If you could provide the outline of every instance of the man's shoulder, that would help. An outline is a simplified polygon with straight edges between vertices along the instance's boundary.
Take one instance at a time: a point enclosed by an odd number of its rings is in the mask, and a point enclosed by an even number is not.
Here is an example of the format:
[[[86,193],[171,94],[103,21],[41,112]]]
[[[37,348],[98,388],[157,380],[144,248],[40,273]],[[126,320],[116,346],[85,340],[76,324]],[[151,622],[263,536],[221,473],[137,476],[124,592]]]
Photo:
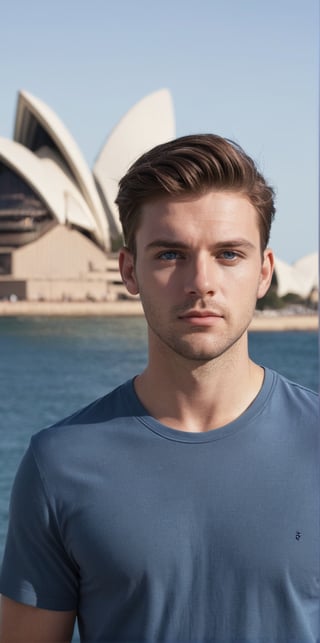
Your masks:
[[[48,449],[53,449],[56,445],[61,449],[71,443],[75,446],[83,440],[81,439],[89,435],[92,440],[101,428],[101,424],[105,428],[121,424],[124,419],[134,415],[137,410],[135,407],[136,401],[133,388],[132,380],[128,380],[106,394],[55,423],[34,434],[31,441],[33,449],[38,450],[43,448]]]
[[[272,371],[274,379],[273,399],[285,406],[293,414],[298,413],[301,422],[302,417],[318,420],[319,416],[319,396],[317,392],[297,382],[292,380],[277,372]]]
[[[274,371],[273,372],[275,376],[277,385],[288,392],[295,397],[302,398],[309,400],[315,403],[319,400],[319,394],[315,391],[308,387],[296,381],[289,378],[278,372]]]
[[[55,428],[63,426],[67,426],[105,422],[115,417],[119,414],[121,415],[124,410],[130,407],[132,388],[132,380],[128,380],[101,397],[96,399],[87,405],[79,409],[70,415],[55,423],[51,428]]]

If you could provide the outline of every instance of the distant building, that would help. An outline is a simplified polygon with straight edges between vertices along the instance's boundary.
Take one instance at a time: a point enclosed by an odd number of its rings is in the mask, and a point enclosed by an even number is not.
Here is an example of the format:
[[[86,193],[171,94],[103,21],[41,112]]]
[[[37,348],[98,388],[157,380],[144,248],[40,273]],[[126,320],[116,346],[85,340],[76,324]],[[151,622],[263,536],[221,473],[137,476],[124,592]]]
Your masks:
[[[275,286],[278,297],[284,297],[285,295],[292,294],[298,295],[302,300],[311,299],[318,302],[319,284],[319,268],[318,253],[312,253],[300,259],[292,265],[290,265],[276,258],[273,282]]]
[[[168,90],[160,90],[144,98],[129,111],[114,129],[103,147],[91,172],[76,142],[58,117],[44,102],[24,91],[19,92],[13,141],[0,137],[0,298],[13,296],[23,299],[105,299],[112,296],[110,278],[115,272],[108,270],[109,261],[107,255],[121,234],[117,210],[114,204],[118,181],[132,162],[146,150],[175,136],[173,105]]]

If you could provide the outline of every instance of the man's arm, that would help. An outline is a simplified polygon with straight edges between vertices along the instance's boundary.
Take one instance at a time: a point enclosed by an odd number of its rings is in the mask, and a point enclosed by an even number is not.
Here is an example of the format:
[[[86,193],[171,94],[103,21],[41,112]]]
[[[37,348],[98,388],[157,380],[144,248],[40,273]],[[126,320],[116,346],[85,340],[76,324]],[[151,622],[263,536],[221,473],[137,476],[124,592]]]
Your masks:
[[[72,637],[76,615],[76,611],[53,611],[25,605],[14,601],[1,595],[0,610],[0,643],[70,643]]]

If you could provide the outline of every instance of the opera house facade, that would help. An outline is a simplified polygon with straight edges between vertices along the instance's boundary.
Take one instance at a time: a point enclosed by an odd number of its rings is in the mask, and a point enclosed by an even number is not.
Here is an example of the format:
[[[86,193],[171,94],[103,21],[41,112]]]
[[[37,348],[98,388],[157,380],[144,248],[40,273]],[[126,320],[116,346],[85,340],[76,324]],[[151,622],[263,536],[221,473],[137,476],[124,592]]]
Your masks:
[[[18,95],[13,141],[0,137],[0,298],[14,298],[32,300],[106,300],[117,296],[117,287],[121,290],[116,260],[112,258],[112,251],[119,243],[121,229],[115,204],[118,182],[131,163],[146,150],[175,136],[174,115],[170,93],[166,90],[160,90],[148,96],[132,107],[113,130],[102,149],[91,171],[73,137],[55,113],[42,101],[22,90]]]
[[[112,131],[102,148],[91,171],[76,142],[59,118],[44,102],[24,91],[18,94],[13,140],[0,137],[0,299],[11,299],[55,301],[66,300],[92,300],[101,301],[124,296],[125,292],[120,279],[113,251],[118,247],[121,239],[121,230],[117,209],[114,202],[117,193],[118,181],[135,159],[151,147],[174,138],[175,132],[173,103],[169,91],[164,89],[148,95],[130,109]],[[319,291],[317,253],[303,258],[291,266],[276,258],[274,285],[280,298],[291,292],[306,300]]]

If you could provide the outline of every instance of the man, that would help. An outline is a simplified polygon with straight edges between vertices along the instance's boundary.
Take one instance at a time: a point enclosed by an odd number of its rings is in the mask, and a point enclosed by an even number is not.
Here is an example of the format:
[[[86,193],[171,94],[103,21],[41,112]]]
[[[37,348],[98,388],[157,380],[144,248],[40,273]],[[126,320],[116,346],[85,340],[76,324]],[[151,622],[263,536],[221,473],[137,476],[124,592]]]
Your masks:
[[[246,334],[258,299],[264,296],[271,282],[274,259],[267,242],[274,213],[273,192],[250,159],[238,145],[214,135],[187,136],[157,147],[141,157],[121,180],[117,199],[126,245],[120,252],[120,271],[129,293],[140,294],[148,326],[149,360],[143,373],[69,418],[33,437],[16,478],[12,494],[9,529],[0,587],[3,594],[1,643],[54,643],[70,641],[76,616],[82,642],[144,641],[238,643],[315,643],[318,639],[318,601],[317,422],[317,395],[250,361]]]

